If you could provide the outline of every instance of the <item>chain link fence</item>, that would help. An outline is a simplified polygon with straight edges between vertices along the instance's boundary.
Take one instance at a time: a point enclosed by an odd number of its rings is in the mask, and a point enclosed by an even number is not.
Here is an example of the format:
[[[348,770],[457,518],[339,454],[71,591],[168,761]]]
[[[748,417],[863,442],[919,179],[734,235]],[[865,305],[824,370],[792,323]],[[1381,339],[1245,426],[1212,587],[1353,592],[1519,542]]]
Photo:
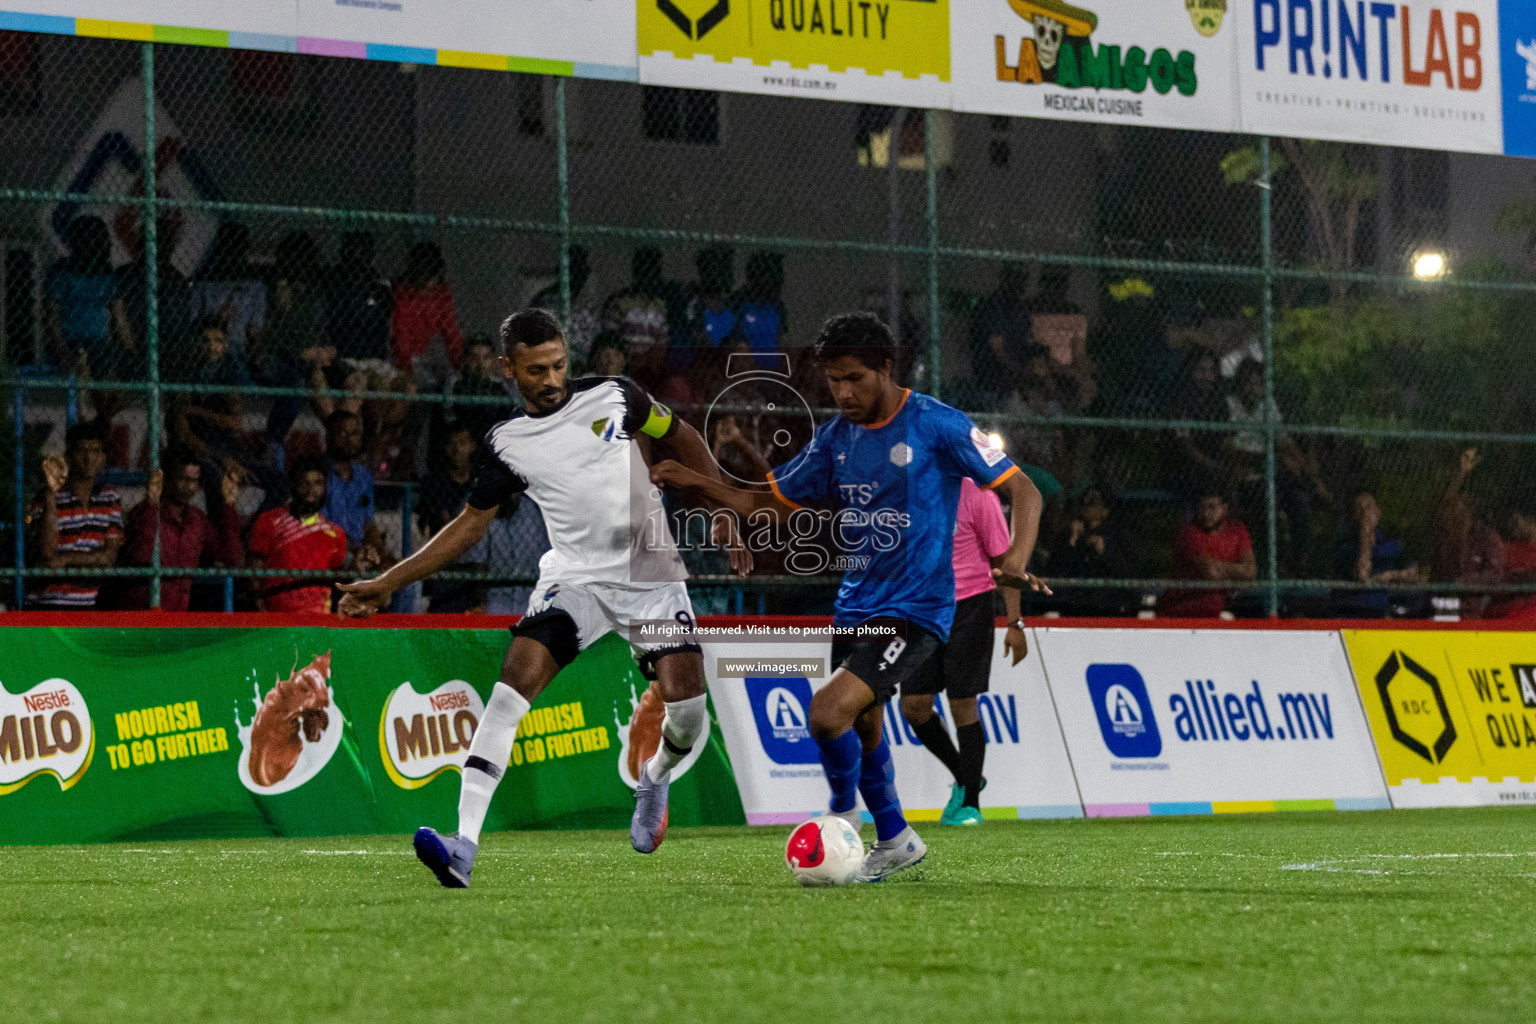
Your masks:
[[[0,33],[0,239],[4,245],[0,566],[10,607],[118,602],[248,608],[278,580],[333,579],[414,550],[462,503],[466,444],[513,404],[487,343],[507,311],[537,303],[561,314],[580,371],[631,374],[705,430],[723,465],[745,478],[804,444],[802,424],[764,412],[773,384],[736,380],[727,351],[767,366],[782,352],[791,385],[823,416],[831,399],[805,352],[826,316],[855,308],[879,313],[899,338],[904,379],[965,410],[1033,472],[1048,500],[1036,565],[1058,590],[1029,609],[1074,614],[1480,615],[1519,611],[1536,576],[1536,494],[1527,487],[1536,371],[1525,353],[1535,310],[1536,171],[1509,158],[853,105],[288,54]],[[288,470],[330,448],[372,472],[371,534],[354,508],[347,566],[304,573],[247,563],[252,517],[286,499]],[[547,541],[532,505],[507,512],[456,572],[396,601],[399,610],[520,612]],[[722,552],[690,551],[700,612],[830,611],[832,577],[798,575],[768,556],[748,581],[729,580]],[[232,508],[241,551],[199,569],[130,522],[161,467],[220,526]],[[44,544],[42,494],[75,424],[94,424],[101,448],[98,494],[76,497],[76,551]],[[706,410],[728,398],[742,407],[725,430]],[[1238,522],[1251,541],[1253,569],[1244,570]],[[126,528],[110,559],[98,545]]]

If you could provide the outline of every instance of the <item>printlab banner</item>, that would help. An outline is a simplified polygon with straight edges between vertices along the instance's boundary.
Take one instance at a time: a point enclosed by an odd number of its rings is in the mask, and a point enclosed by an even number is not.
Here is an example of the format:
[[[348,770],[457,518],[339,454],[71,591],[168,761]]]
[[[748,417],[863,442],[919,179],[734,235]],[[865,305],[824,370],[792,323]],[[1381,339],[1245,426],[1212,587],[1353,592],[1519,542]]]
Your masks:
[[[825,683],[830,674],[787,678],[720,673],[722,662],[734,660],[811,659],[826,665],[830,644],[752,644],[706,644],[705,659],[713,698],[749,824],[795,824],[827,808],[828,792],[816,745],[807,726],[812,693]],[[1016,667],[1002,647],[1003,631],[996,631],[989,692],[978,697],[978,713],[987,736],[986,787],[982,794],[983,814],[989,818],[1082,817],[1082,809],[1048,689],[1035,650]],[[923,747],[901,717],[895,700],[886,709],[884,732],[891,747],[904,808],[913,821],[936,821],[950,794],[951,776]],[[938,706],[949,730],[954,732],[946,698]]]
[[[507,644],[503,630],[6,628],[0,671],[0,845],[222,836],[406,833],[423,824],[450,829],[455,819],[459,773]],[[662,709],[635,668],[624,642],[615,637],[597,643],[557,677],[524,721],[486,827],[626,827],[641,750],[659,743]],[[713,728],[672,786],[671,820],[675,825],[740,823],[743,819],[725,751]]]
[[[1536,804],[1536,634],[1505,632],[1414,631],[1362,630],[1343,633],[1395,808],[1487,804]]]
[[[1506,153],[1501,95],[1500,0],[1401,0],[1392,4],[1359,0],[1242,0],[1245,16],[1238,20],[1242,130],[1246,132],[1489,153]],[[1516,6],[1530,7],[1527,0],[1502,5],[1513,18]],[[1514,119],[1512,137],[1521,134],[1520,119]]]
[[[1144,0],[1085,0],[1080,4],[1057,0],[975,0],[955,6],[952,16],[954,108],[984,113],[1230,131],[1239,124],[1236,64],[1237,16],[1227,13],[1227,0],[1148,3]]]
[[[1220,630],[1208,631],[1052,628],[1034,631],[1088,817],[1102,816],[1324,809],[1374,809],[1388,807],[1386,790],[1342,645],[1336,632]]]
[[[945,109],[950,106],[950,0],[662,0],[636,0],[640,80],[649,84]]]

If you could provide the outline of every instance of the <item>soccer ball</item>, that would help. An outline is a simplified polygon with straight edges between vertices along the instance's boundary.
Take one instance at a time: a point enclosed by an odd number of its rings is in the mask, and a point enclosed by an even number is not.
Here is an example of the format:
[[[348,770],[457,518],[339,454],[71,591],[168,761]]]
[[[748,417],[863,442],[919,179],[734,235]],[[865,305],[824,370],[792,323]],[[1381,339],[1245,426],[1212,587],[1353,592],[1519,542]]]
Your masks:
[[[796,828],[789,838],[785,853],[787,863],[796,880],[804,887],[831,887],[848,885],[854,881],[861,867],[864,854],[863,844],[858,834],[848,822],[838,816],[826,815],[804,823]]]

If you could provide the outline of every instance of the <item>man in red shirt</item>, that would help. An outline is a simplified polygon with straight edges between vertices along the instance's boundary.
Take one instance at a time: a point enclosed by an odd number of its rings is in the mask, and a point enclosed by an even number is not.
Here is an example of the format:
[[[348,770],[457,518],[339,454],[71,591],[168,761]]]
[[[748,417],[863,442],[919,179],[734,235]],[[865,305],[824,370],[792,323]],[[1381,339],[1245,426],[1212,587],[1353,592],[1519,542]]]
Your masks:
[[[407,257],[405,273],[393,286],[391,331],[394,345],[393,360],[399,368],[435,384],[445,383],[448,369],[457,369],[461,361],[463,341],[456,315],[453,293],[446,280],[446,265],[440,249],[435,243],[423,242],[412,247]],[[451,367],[430,367],[420,364],[432,343],[439,336],[443,341]]]
[[[1248,530],[1241,522],[1228,518],[1228,506],[1224,497],[1212,488],[1205,488],[1197,500],[1194,519],[1182,526],[1174,547],[1174,576],[1185,579],[1250,581],[1256,579],[1257,567]],[[1168,591],[1159,602],[1159,613],[1169,617],[1217,617],[1225,610],[1229,592],[1209,589],[1196,591]]]
[[[251,568],[330,570],[342,568],[347,554],[346,534],[322,515],[327,485],[327,464],[317,455],[294,460],[289,476],[291,498],[288,504],[265,512],[253,524],[248,544],[249,564]],[[326,614],[330,612],[330,583],[313,577],[286,579],[264,577],[257,580],[260,610],[289,613]]]
[[[1536,583],[1536,499],[1528,493],[1518,495],[1511,503],[1504,530],[1506,583],[1525,584]],[[1486,611],[1486,617],[1529,620],[1536,617],[1536,594],[1514,592],[1496,595]]]
[[[151,472],[144,501],[129,514],[121,565],[150,566],[157,528],[160,536],[160,564],[166,568],[197,568],[206,557],[223,566],[239,566],[245,561],[240,538],[240,521],[234,506],[240,486],[233,473],[224,473],[220,487],[223,500],[216,524],[191,502],[202,487],[199,460],[188,450],[170,452],[162,468]],[[162,579],[161,607],[168,611],[188,611],[192,582],[189,577]],[[147,579],[129,580],[116,604],[123,609],[150,608],[150,585]],[[171,473],[169,494],[165,494],[166,470]]]

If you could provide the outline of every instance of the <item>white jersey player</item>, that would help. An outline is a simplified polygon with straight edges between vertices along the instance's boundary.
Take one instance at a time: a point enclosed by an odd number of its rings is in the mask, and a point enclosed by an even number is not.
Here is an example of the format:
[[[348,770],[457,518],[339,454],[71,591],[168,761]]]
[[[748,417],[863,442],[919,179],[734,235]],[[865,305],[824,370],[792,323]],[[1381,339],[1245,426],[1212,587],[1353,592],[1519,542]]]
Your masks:
[[[415,852],[447,887],[467,887],[486,812],[510,756],[518,725],[540,692],[582,650],[611,631],[626,635],[633,620],[665,620],[692,628],[693,614],[685,584],[686,574],[637,439],[642,435],[666,443],[683,463],[718,480],[716,464],[699,434],[626,377],[567,380],[567,349],[558,323],[548,311],[531,309],[510,316],[501,326],[502,370],[518,386],[526,407],[489,430],[477,456],[476,477],[464,510],[420,550],[375,579],[342,586],[341,614],[365,618],[386,604],[393,592],[454,563],[483,536],[501,504],[521,494],[533,498],[543,515],[552,547],[540,562],[540,577],[526,614],[513,629],[513,638],[463,769],[457,833],[442,834],[424,826],[415,835]],[[665,708],[661,744],[639,774],[630,840],[637,852],[652,853],[664,838],[669,773],[688,753],[706,723],[706,686],[700,647],[687,635],[653,644],[629,637],[647,675],[653,672]],[[732,545],[732,564],[740,572],[749,571],[750,558],[743,547]]]

